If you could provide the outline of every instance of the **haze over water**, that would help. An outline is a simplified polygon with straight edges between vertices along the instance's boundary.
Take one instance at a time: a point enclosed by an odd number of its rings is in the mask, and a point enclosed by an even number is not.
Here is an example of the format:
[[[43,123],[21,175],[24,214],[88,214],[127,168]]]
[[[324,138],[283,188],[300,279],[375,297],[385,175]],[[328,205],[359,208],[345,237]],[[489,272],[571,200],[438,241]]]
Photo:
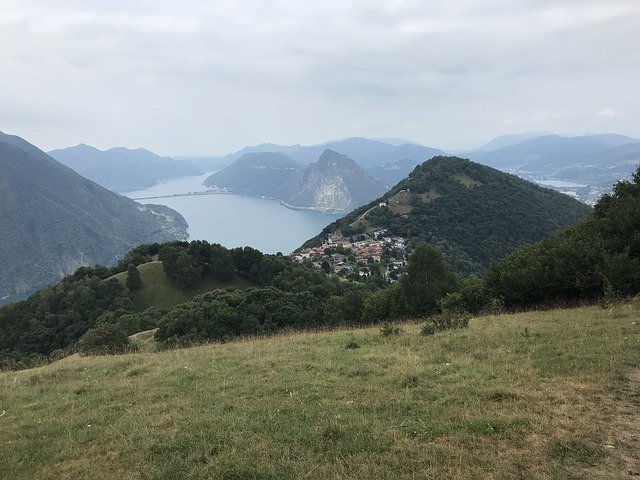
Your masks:
[[[176,179],[142,190],[126,193],[129,198],[162,197],[137,201],[146,204],[151,203],[169,206],[182,214],[189,224],[190,240],[205,240],[211,243],[219,243],[226,247],[250,246],[258,249],[265,253],[290,253],[308,239],[316,235],[328,224],[339,218],[339,216],[314,212],[287,209],[276,201],[265,199],[225,194],[203,195],[173,197],[169,195],[202,192],[207,189],[201,184],[211,173],[203,175]]]

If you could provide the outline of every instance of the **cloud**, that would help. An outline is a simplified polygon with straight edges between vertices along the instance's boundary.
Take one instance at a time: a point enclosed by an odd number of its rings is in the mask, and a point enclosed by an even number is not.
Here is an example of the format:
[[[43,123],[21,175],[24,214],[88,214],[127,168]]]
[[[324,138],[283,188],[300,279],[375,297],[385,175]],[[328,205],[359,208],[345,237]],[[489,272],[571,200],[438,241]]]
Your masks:
[[[640,98],[634,94],[640,73],[640,50],[629,47],[640,44],[640,4],[635,0],[620,0],[609,6],[597,0],[503,0],[442,2],[418,0],[326,0],[322,2],[235,0],[174,2],[167,0],[59,0],[0,0],[0,60],[3,66],[0,78],[0,130],[21,134],[47,149],[85,142],[104,148],[116,145],[144,146],[164,154],[223,152],[258,142],[313,143],[346,136],[401,137],[445,147],[469,147],[511,130],[537,129],[580,132],[598,130],[601,105],[625,105],[625,114],[616,125],[632,136],[640,135]]]
[[[619,115],[615,110],[609,107],[607,107],[598,112],[597,115],[604,117],[618,117]]]

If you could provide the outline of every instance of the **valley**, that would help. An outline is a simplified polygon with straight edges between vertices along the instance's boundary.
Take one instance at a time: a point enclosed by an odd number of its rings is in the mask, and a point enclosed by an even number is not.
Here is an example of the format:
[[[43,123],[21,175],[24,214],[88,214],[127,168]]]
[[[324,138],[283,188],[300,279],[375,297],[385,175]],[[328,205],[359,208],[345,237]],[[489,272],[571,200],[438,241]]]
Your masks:
[[[523,2],[351,1],[93,2],[0,0],[0,480],[640,480],[640,95],[639,0]]]
[[[126,193],[127,196],[144,204],[150,203],[165,205],[181,213],[189,224],[187,230],[190,239],[200,239],[221,244],[229,248],[250,245],[267,253],[281,252],[287,254],[294,250],[307,239],[338,218],[338,216],[309,210],[285,208],[280,202],[274,200],[249,196],[216,193],[207,195],[208,188],[201,183],[211,174],[206,174],[167,181],[149,188]]]

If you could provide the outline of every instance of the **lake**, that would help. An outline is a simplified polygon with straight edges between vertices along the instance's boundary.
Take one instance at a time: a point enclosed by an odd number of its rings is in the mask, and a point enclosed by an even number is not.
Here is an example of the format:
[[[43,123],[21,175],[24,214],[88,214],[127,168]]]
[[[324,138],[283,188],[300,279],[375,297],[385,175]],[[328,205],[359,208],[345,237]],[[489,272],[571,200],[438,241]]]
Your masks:
[[[265,253],[281,252],[287,254],[299,247],[305,241],[316,235],[327,225],[341,216],[310,211],[294,210],[286,208],[276,201],[266,199],[223,194],[170,197],[174,195],[202,192],[207,189],[201,184],[211,173],[204,175],[185,177],[165,182],[146,189],[124,194],[142,203],[150,203],[166,205],[181,213],[189,224],[188,232],[191,240],[205,240],[211,243],[218,243],[226,247],[251,246]]]

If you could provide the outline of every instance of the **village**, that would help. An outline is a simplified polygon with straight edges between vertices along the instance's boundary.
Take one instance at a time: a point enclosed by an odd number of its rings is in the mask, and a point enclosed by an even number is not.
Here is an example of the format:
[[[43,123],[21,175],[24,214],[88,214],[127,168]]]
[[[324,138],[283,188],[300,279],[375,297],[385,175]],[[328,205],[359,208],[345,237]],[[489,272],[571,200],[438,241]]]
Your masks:
[[[350,279],[365,279],[372,276],[380,276],[390,283],[395,282],[404,271],[407,262],[406,247],[406,240],[401,237],[389,236],[387,229],[378,229],[370,233],[362,233],[346,239],[338,233],[330,234],[320,246],[308,248],[292,253],[291,258],[295,261],[302,263],[310,263],[316,268]]]

